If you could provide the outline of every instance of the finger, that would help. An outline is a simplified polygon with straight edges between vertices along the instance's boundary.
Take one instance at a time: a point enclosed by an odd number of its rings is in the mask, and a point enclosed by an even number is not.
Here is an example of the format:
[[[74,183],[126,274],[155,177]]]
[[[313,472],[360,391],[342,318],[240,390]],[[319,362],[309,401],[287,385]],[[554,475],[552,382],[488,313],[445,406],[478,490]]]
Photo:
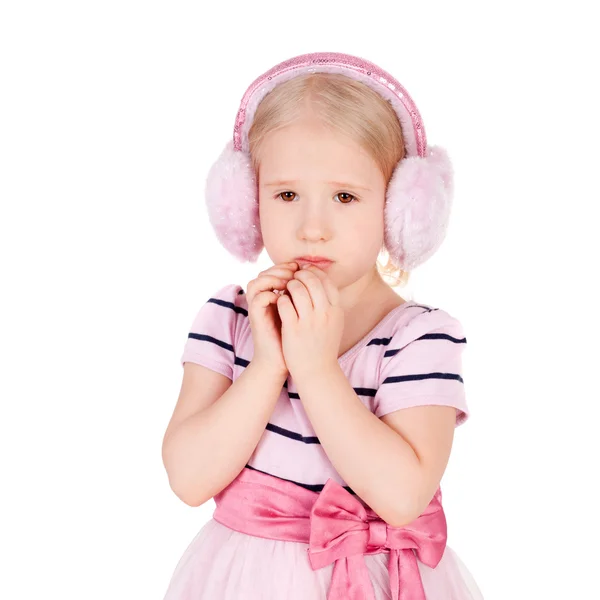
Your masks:
[[[277,286],[282,282],[286,283],[282,278],[275,276],[267,275],[263,275],[253,280],[248,283],[248,290],[254,292],[255,294],[261,291],[272,289]]]
[[[271,304],[277,302],[278,295],[271,291],[265,291],[258,293],[255,297],[253,303],[262,308],[266,308]]]
[[[289,325],[296,322],[298,318],[298,316],[291,299],[289,295],[280,295],[277,300],[276,304],[280,318],[283,325],[288,324]]]
[[[286,287],[290,293],[298,318],[308,318],[310,314],[314,309],[313,303],[308,290],[304,284],[304,283],[296,279],[293,279],[287,283]]]
[[[277,281],[282,281],[286,283],[294,276],[287,276],[284,274],[280,275],[276,273],[267,275],[262,275],[256,278],[257,285],[263,286],[267,285],[268,286],[270,282]]]
[[[295,271],[299,269],[297,263],[280,263],[275,265],[274,265],[265,270],[261,271],[259,274],[266,274],[274,270],[278,270]]]
[[[274,276],[264,275],[249,282],[247,288],[247,296],[250,300],[260,292],[277,289],[281,290],[285,289],[286,284],[288,280]]]
[[[260,274],[259,277],[266,275],[276,275],[282,277],[291,278],[296,270],[289,268],[278,267],[274,267]]]
[[[295,274],[295,280],[302,282],[309,292],[315,311],[324,312],[331,304],[327,291],[324,285],[324,281],[318,276],[307,268]]]
[[[316,276],[321,282],[324,288],[329,303],[333,306],[338,306],[340,301],[339,290],[325,271],[313,265],[299,271],[293,276],[300,279],[305,276],[299,274],[307,272]]]

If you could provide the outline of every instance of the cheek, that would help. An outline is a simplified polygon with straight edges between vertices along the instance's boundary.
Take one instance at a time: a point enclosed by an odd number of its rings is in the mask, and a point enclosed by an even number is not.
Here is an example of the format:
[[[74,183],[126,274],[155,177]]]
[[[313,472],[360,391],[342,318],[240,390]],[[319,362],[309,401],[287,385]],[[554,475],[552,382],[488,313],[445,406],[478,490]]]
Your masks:
[[[371,242],[375,243],[383,239],[384,231],[384,223],[383,212],[365,211],[346,223],[345,228],[350,234],[353,239],[360,240],[366,243],[370,244]]]
[[[281,262],[275,254],[281,253],[289,242],[291,236],[287,230],[288,223],[284,220],[282,215],[271,207],[264,208],[263,204],[263,209],[259,210],[261,231],[264,245],[269,255],[276,262]]]
[[[349,226],[344,237],[344,245],[352,257],[352,261],[357,265],[370,265],[376,260],[380,253],[384,240],[384,224],[383,219],[380,215],[364,214],[363,218]]]
[[[278,232],[285,226],[285,222],[281,214],[274,210],[271,208],[264,208],[260,213],[260,219],[261,227],[263,231],[263,235],[267,235],[269,237],[277,237]]]

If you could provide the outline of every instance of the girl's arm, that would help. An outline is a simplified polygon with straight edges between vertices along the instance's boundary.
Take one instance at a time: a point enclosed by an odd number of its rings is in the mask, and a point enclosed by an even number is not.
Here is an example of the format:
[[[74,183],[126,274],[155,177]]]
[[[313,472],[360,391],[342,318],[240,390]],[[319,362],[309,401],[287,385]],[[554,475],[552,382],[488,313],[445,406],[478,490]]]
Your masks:
[[[244,468],[255,449],[268,423],[288,375],[258,361],[251,361],[244,371],[216,401],[187,417],[165,434],[162,450],[163,463],[167,471],[171,488],[182,501],[191,506],[199,506],[223,490]],[[205,378],[220,375],[207,368]],[[205,389],[211,385],[205,379],[202,385]],[[200,397],[201,389],[195,392]]]

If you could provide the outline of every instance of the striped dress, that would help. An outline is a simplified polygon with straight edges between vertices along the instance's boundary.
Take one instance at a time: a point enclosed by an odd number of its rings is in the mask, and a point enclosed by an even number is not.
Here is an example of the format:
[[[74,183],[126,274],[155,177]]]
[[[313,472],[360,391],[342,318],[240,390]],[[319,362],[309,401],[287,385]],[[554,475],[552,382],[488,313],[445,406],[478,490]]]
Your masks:
[[[462,373],[462,356],[467,343],[461,323],[442,309],[408,301],[390,311],[373,329],[337,360],[361,402],[378,417],[409,407],[425,405],[444,405],[456,408],[456,427],[463,425],[469,416]],[[218,598],[326,598],[332,569],[311,570],[302,544],[257,538],[228,529],[212,519],[202,528],[179,561],[164,600]],[[329,477],[355,494],[329,461],[304,410],[293,380],[289,374],[262,437],[245,467],[280,478],[319,493]],[[253,344],[245,292],[238,284],[229,284],[219,290],[201,306],[191,325],[180,361],[200,364],[235,381],[253,359]],[[435,570],[418,563],[428,599],[470,600],[483,598],[474,580],[458,556],[447,545],[445,555]],[[378,600],[391,597],[385,553],[365,556]],[[274,572],[282,584],[273,588]]]

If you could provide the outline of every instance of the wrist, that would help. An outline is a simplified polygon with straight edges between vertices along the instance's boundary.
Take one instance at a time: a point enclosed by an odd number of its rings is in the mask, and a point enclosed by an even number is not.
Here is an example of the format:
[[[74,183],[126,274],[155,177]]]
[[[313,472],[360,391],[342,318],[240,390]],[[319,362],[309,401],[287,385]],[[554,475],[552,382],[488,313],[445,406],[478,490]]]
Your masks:
[[[253,358],[250,363],[254,368],[263,372],[268,372],[271,376],[282,379],[284,381],[286,380],[290,372],[285,368],[276,365],[272,362],[266,359],[257,358]]]
[[[336,361],[327,363],[322,362],[316,365],[307,366],[303,368],[294,370],[292,376],[296,382],[299,381],[326,378],[339,371],[340,367],[339,362]]]

